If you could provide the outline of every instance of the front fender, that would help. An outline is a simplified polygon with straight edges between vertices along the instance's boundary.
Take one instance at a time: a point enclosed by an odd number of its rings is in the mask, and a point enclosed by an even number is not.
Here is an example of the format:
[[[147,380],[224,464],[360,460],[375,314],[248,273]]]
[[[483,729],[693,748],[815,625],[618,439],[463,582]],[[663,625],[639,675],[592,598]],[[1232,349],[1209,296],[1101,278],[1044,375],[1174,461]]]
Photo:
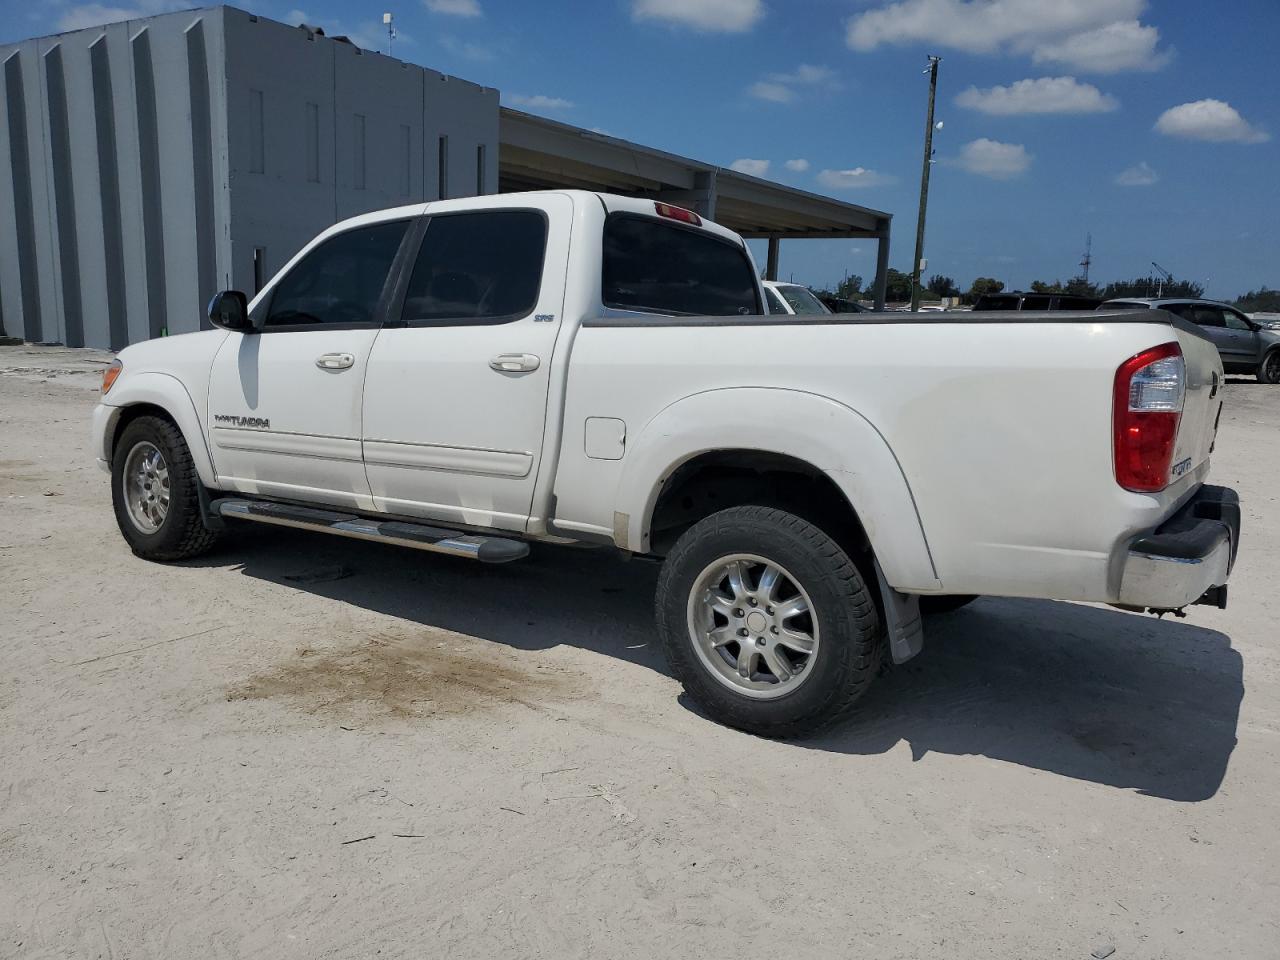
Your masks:
[[[647,552],[652,516],[664,483],[679,466],[699,455],[716,450],[747,449],[793,457],[822,471],[834,481],[857,513],[888,582],[898,590],[937,590],[941,588],[908,483],[897,460],[881,433],[860,413],[829,398],[801,391],[772,388],[728,388],[695,394],[671,404],[654,417],[627,446],[626,466],[619,484],[615,520],[615,538],[619,541],[625,526],[627,549]]]
[[[152,405],[165,411],[175,422],[185,438],[198,474],[204,486],[216,486],[216,474],[200,416],[190,395],[183,383],[172,375],[151,371],[127,375],[119,378],[94,415],[95,448],[102,459],[109,461],[112,453],[110,446],[120,417],[127,408],[141,404]]]

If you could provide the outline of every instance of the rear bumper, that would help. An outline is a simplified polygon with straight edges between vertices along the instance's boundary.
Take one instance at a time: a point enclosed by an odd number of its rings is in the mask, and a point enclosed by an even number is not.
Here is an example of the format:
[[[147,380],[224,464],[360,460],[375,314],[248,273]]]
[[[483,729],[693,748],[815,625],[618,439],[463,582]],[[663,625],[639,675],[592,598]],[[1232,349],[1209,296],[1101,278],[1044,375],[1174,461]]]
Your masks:
[[[1182,508],[1154,530],[1137,536],[1129,545],[1123,567],[1119,602],[1122,606],[1160,610],[1175,609],[1201,601],[1225,607],[1226,595],[1225,587],[1239,546],[1241,519],[1238,495],[1231,488],[1203,485]]]

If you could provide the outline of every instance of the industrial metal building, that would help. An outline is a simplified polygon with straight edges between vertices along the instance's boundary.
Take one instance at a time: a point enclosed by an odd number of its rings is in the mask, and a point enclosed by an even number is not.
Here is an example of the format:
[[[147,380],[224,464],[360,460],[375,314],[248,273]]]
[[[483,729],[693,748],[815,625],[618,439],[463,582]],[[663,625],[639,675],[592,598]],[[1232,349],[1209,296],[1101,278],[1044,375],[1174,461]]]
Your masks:
[[[769,238],[768,273],[776,275],[778,242],[783,238],[862,237],[878,239],[877,301],[882,303],[889,244],[889,215],[500,107],[498,91],[372,52],[306,27],[292,27],[223,5],[123,22],[0,46],[0,329],[28,340],[113,348],[152,337],[201,329],[207,299],[220,288],[254,291],[316,233],[336,221],[368,210],[433,199],[516,190],[573,187],[649,196],[688,206],[749,237]]]

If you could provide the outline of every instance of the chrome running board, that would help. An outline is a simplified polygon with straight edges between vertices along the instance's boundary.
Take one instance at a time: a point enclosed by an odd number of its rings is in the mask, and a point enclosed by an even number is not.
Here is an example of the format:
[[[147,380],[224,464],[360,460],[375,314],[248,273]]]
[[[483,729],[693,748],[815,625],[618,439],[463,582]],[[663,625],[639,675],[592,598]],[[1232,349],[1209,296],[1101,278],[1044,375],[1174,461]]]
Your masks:
[[[397,545],[491,563],[503,563],[523,558],[529,554],[529,545],[524,541],[474,534],[428,525],[395,520],[377,520],[331,510],[265,501],[231,498],[213,500],[210,506],[212,512],[224,518],[245,520],[315,531],[353,538]]]

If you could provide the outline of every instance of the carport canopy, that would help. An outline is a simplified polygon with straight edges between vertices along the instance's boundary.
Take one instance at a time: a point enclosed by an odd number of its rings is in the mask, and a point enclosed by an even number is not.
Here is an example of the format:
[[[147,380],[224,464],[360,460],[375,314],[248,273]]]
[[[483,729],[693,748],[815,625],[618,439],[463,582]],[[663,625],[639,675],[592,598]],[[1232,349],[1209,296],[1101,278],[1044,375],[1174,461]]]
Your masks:
[[[499,143],[499,192],[567,188],[648,197],[688,208],[748,238],[764,238],[769,242],[765,278],[777,279],[780,242],[785,239],[876,239],[879,248],[873,290],[877,310],[884,307],[890,240],[891,214],[814,194],[724,168],[685,158],[603,134],[503,107],[500,112]]]

